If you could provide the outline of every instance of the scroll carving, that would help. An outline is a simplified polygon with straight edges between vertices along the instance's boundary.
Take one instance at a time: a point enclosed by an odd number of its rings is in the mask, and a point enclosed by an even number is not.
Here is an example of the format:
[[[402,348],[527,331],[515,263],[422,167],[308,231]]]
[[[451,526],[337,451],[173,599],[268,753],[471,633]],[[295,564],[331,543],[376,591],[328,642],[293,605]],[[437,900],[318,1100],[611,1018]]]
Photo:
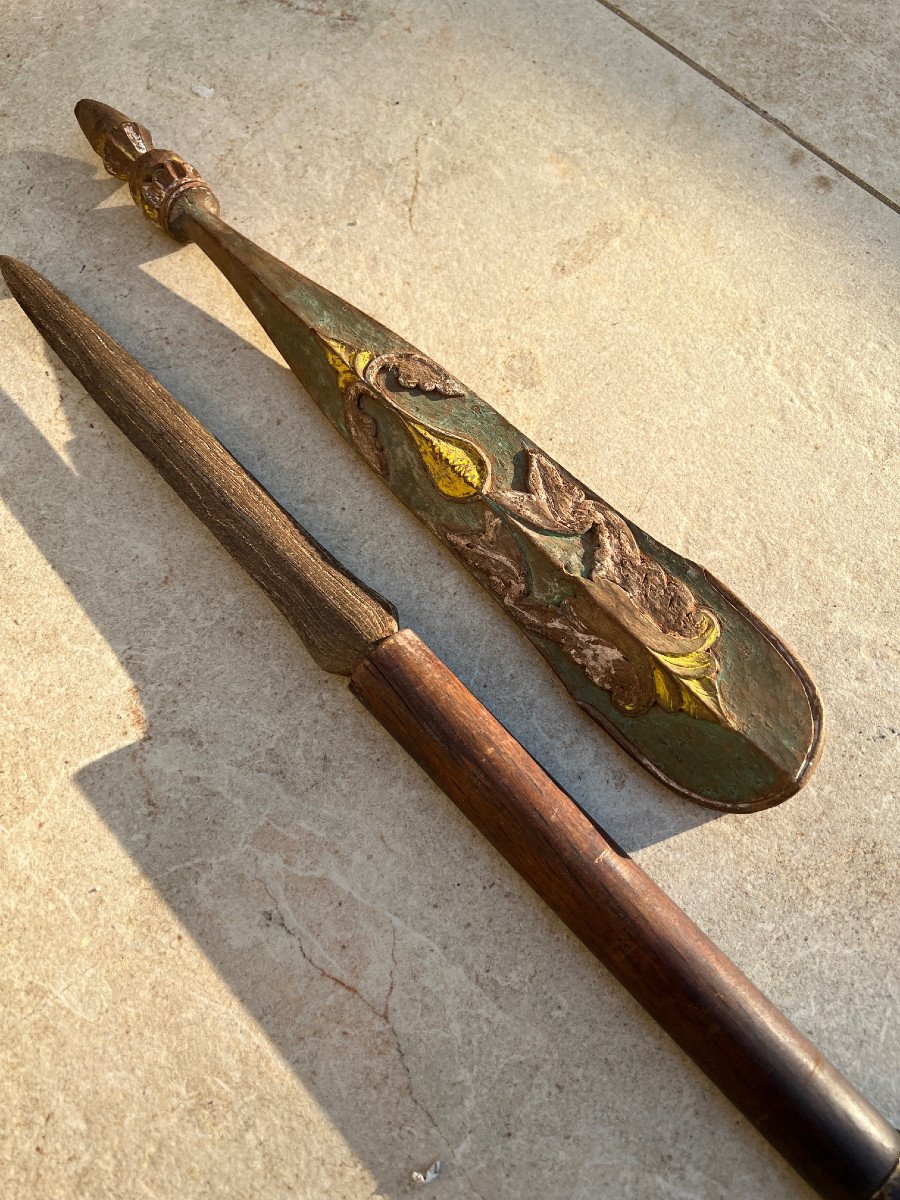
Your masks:
[[[473,440],[438,428],[411,411],[404,393],[417,392],[428,396],[463,397],[466,391],[452,376],[418,352],[402,351],[377,356],[322,336],[326,354],[336,372],[348,437],[365,460],[385,477],[390,472],[390,452],[380,439],[377,415],[379,405],[391,411],[404,427],[432,484],[448,501],[481,503],[485,514],[480,532],[463,531],[429,517],[429,523],[528,633],[556,646],[625,714],[639,716],[656,706],[695,718],[731,724],[717,685],[719,666],[715,651],[720,629],[713,614],[699,606],[690,589],[642,551],[628,523],[602,501],[588,494],[538,450],[525,449],[523,487],[496,487],[490,459]],[[560,580],[560,597],[548,602],[533,595],[531,558],[551,562]],[[580,570],[572,570],[573,558],[580,562]]]

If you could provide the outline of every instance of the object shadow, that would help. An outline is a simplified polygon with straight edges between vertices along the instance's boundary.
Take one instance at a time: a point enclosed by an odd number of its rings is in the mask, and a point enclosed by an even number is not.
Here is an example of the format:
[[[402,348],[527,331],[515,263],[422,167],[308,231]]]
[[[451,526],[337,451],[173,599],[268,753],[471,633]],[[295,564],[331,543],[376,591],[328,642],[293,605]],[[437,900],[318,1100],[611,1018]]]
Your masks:
[[[179,247],[136,216],[133,205],[96,207],[123,187],[80,160],[30,151],[33,174],[48,181],[47,196],[66,194],[65,206],[90,215],[88,234],[93,271],[69,253],[55,259],[47,274],[189,408],[305,527],[363,580],[397,603],[402,623],[415,629],[591,816],[607,828],[627,851],[637,851],[719,818],[722,814],[683,800],[645,773],[580,711],[544,660],[457,562],[358,460],[302,389],[248,311],[236,330],[160,283],[143,267],[173,254],[193,258],[192,283],[203,272],[213,304],[222,296],[234,303],[232,290],[196,247]],[[76,403],[69,387],[63,410]],[[67,449],[79,459],[77,441]],[[491,636],[472,634],[484,626]]]
[[[464,1073],[517,1054],[521,1028],[564,1077],[606,1076],[611,1113],[624,1089],[651,1118],[671,1072],[669,1055],[647,1019],[351,698],[342,682],[320,672],[273,608],[48,352],[71,437],[64,462],[8,395],[0,403],[0,455],[6,503],[129,672],[143,712],[143,736],[79,770],[76,780],[89,801],[377,1179],[381,1196],[405,1194],[411,1168],[435,1156],[450,1160],[485,1113],[459,1103],[459,1085],[446,1076],[447,1031],[458,1025],[458,1011],[494,1013],[485,1031],[460,1035],[454,1052]],[[680,800],[642,773],[579,712],[537,654],[399,503],[387,496],[372,527],[371,478],[304,395],[291,374],[250,341],[167,289],[136,265],[135,234],[141,227],[132,208],[93,208],[112,189],[83,162],[35,154],[34,170],[66,179],[67,204],[93,210],[89,241],[98,279],[75,259],[35,263],[141,360],[348,566],[385,595],[576,798],[629,850],[670,838],[716,816]],[[570,1013],[562,1029],[546,996],[554,976],[591,997],[596,1009]],[[498,880],[490,927],[470,934],[471,916],[487,903],[475,881],[488,873]],[[438,996],[432,953],[459,970],[458,994]],[[628,1052],[613,1062],[596,1026],[615,1027]],[[492,1186],[489,1166],[465,1178],[466,1196]],[[148,259],[179,251],[150,229]],[[532,989],[500,982],[521,971],[546,977]],[[623,1156],[637,1131],[623,1128],[609,1136]],[[699,1104],[726,1105],[707,1085]],[[288,711],[293,736],[277,737]],[[442,584],[422,592],[423,573]],[[491,636],[472,639],[481,623]]]

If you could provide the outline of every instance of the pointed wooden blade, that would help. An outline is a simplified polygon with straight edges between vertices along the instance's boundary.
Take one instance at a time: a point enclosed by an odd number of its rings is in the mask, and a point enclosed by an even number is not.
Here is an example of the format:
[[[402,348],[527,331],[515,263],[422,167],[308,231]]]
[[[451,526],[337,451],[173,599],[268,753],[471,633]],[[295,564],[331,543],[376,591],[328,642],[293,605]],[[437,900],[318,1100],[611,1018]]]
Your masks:
[[[102,408],[261,587],[289,621],[317,663],[326,670],[349,676],[374,645],[397,630],[396,612],[390,603],[360,582],[309,535],[240,464],[227,449],[116,342],[63,293],[23,261],[0,256],[0,271],[14,297],[56,354]]]

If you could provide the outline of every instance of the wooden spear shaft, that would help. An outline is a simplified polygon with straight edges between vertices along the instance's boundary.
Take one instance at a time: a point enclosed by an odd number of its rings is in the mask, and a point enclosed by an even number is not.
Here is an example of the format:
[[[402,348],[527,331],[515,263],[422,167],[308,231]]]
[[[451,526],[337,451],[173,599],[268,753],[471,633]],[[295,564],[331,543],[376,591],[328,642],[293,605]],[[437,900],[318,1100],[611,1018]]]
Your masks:
[[[322,668],[350,677],[350,689],[552,909],[824,1200],[898,1200],[900,1196],[900,1135],[559,786],[410,629],[399,630],[391,604],[359,582],[309,536],[209,432],[145,370],[65,295],[21,261],[0,257],[0,269],[12,293],[56,353],[106,412],[275,602]]]

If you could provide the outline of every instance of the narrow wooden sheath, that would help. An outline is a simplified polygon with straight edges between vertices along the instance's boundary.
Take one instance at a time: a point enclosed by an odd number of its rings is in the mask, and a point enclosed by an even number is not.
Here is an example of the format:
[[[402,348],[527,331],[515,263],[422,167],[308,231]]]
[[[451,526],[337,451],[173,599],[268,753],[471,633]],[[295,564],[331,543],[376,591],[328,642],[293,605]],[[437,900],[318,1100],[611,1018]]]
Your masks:
[[[268,254],[219,219],[217,201],[198,171],[171,152],[154,148],[149,131],[108,106],[84,99],[75,107],[79,123],[111,174],[129,181],[132,195],[149,219],[180,241],[194,241],[224,273],[262,324],[310,395],[361,456],[474,574],[546,657],[577,701],[628,753],[674,790],[714,808],[747,813],[780,802],[798,790],[817,760],[822,720],[819,698],[803,667],[770,630],[706,570],[663,546],[611,508],[460,382],[388,329]]]
[[[22,262],[0,258],[0,268],[13,294],[63,361],[280,608],[322,667],[351,677],[354,692],[585,943],[789,1160],[831,1200],[867,1200],[897,1162],[898,1140],[892,1129],[570,799],[410,631],[397,634],[392,608],[330,557],[184,408],[68,298]]]
[[[600,828],[596,826],[411,630],[404,629],[374,647],[350,678],[352,691],[567,925],[821,1196],[839,1200],[888,1195],[879,1190],[898,1162],[900,1136],[821,1054]]]

